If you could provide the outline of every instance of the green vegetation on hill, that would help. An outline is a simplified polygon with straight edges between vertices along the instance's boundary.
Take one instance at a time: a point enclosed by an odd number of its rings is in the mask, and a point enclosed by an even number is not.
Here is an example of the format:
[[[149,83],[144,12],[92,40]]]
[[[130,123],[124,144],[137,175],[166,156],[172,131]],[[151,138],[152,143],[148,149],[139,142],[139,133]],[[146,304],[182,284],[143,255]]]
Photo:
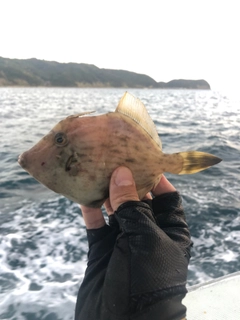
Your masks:
[[[204,80],[173,80],[167,83],[163,82],[157,82],[149,76],[123,70],[102,69],[90,64],[78,63],[61,63],[50,61],[39,60],[34,58],[24,60],[4,58],[0,57],[0,86],[35,86],[58,87],[103,87],[146,88],[169,88],[206,89],[210,89],[209,84]]]

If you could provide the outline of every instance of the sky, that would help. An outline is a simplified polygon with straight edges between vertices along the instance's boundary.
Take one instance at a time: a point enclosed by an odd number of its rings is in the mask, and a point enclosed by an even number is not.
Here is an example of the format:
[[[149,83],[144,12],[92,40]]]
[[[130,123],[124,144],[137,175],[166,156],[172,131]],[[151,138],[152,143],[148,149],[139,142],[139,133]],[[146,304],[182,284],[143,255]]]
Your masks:
[[[132,71],[148,75],[157,81],[169,81],[173,79],[206,79],[214,90],[231,89],[240,90],[240,17],[239,0],[126,0],[57,0],[0,0],[0,57],[21,59],[34,58],[62,62],[72,62],[93,64],[100,68],[120,69]]]

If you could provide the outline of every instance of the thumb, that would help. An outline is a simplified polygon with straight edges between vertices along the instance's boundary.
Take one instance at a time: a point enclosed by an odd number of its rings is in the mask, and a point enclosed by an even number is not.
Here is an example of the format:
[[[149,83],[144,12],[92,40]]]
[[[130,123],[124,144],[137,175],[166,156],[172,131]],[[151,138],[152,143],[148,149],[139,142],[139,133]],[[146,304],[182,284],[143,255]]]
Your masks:
[[[139,201],[139,198],[137,192],[135,183],[131,171],[126,167],[119,167],[113,172],[110,183],[110,188],[109,192],[110,194],[109,199],[110,197],[110,203],[113,210],[114,211],[116,211],[121,204],[128,201]]]

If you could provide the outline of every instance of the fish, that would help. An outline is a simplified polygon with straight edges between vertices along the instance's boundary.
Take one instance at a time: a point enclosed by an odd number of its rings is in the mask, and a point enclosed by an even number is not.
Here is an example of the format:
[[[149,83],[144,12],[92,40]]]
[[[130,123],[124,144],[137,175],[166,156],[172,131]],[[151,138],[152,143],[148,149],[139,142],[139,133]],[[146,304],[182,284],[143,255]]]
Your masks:
[[[64,196],[73,201],[86,206],[96,208],[101,207],[109,195],[109,184],[112,173],[118,166],[127,166],[132,172],[140,200],[157,185],[163,173],[168,172],[174,174],[192,174],[208,168],[223,160],[209,153],[197,151],[190,151],[168,154],[162,152],[162,144],[154,123],[142,101],[129,93],[125,92],[115,111],[95,116],[88,112],[71,115],[57,123],[50,132],[29,150],[20,155],[18,161],[21,167],[41,183],[55,192]]]

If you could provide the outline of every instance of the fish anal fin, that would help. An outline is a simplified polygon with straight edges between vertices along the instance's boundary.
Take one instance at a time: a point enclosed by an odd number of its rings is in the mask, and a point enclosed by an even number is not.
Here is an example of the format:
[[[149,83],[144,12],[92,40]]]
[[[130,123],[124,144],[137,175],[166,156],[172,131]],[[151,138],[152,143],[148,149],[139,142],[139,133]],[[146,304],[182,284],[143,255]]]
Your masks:
[[[125,93],[121,99],[115,111],[116,112],[123,114],[128,117],[130,118],[140,125],[150,136],[157,144],[160,148],[161,149],[162,149],[162,145],[159,137],[154,123],[147,111],[143,103],[138,99],[132,95],[127,92],[125,92]]]

